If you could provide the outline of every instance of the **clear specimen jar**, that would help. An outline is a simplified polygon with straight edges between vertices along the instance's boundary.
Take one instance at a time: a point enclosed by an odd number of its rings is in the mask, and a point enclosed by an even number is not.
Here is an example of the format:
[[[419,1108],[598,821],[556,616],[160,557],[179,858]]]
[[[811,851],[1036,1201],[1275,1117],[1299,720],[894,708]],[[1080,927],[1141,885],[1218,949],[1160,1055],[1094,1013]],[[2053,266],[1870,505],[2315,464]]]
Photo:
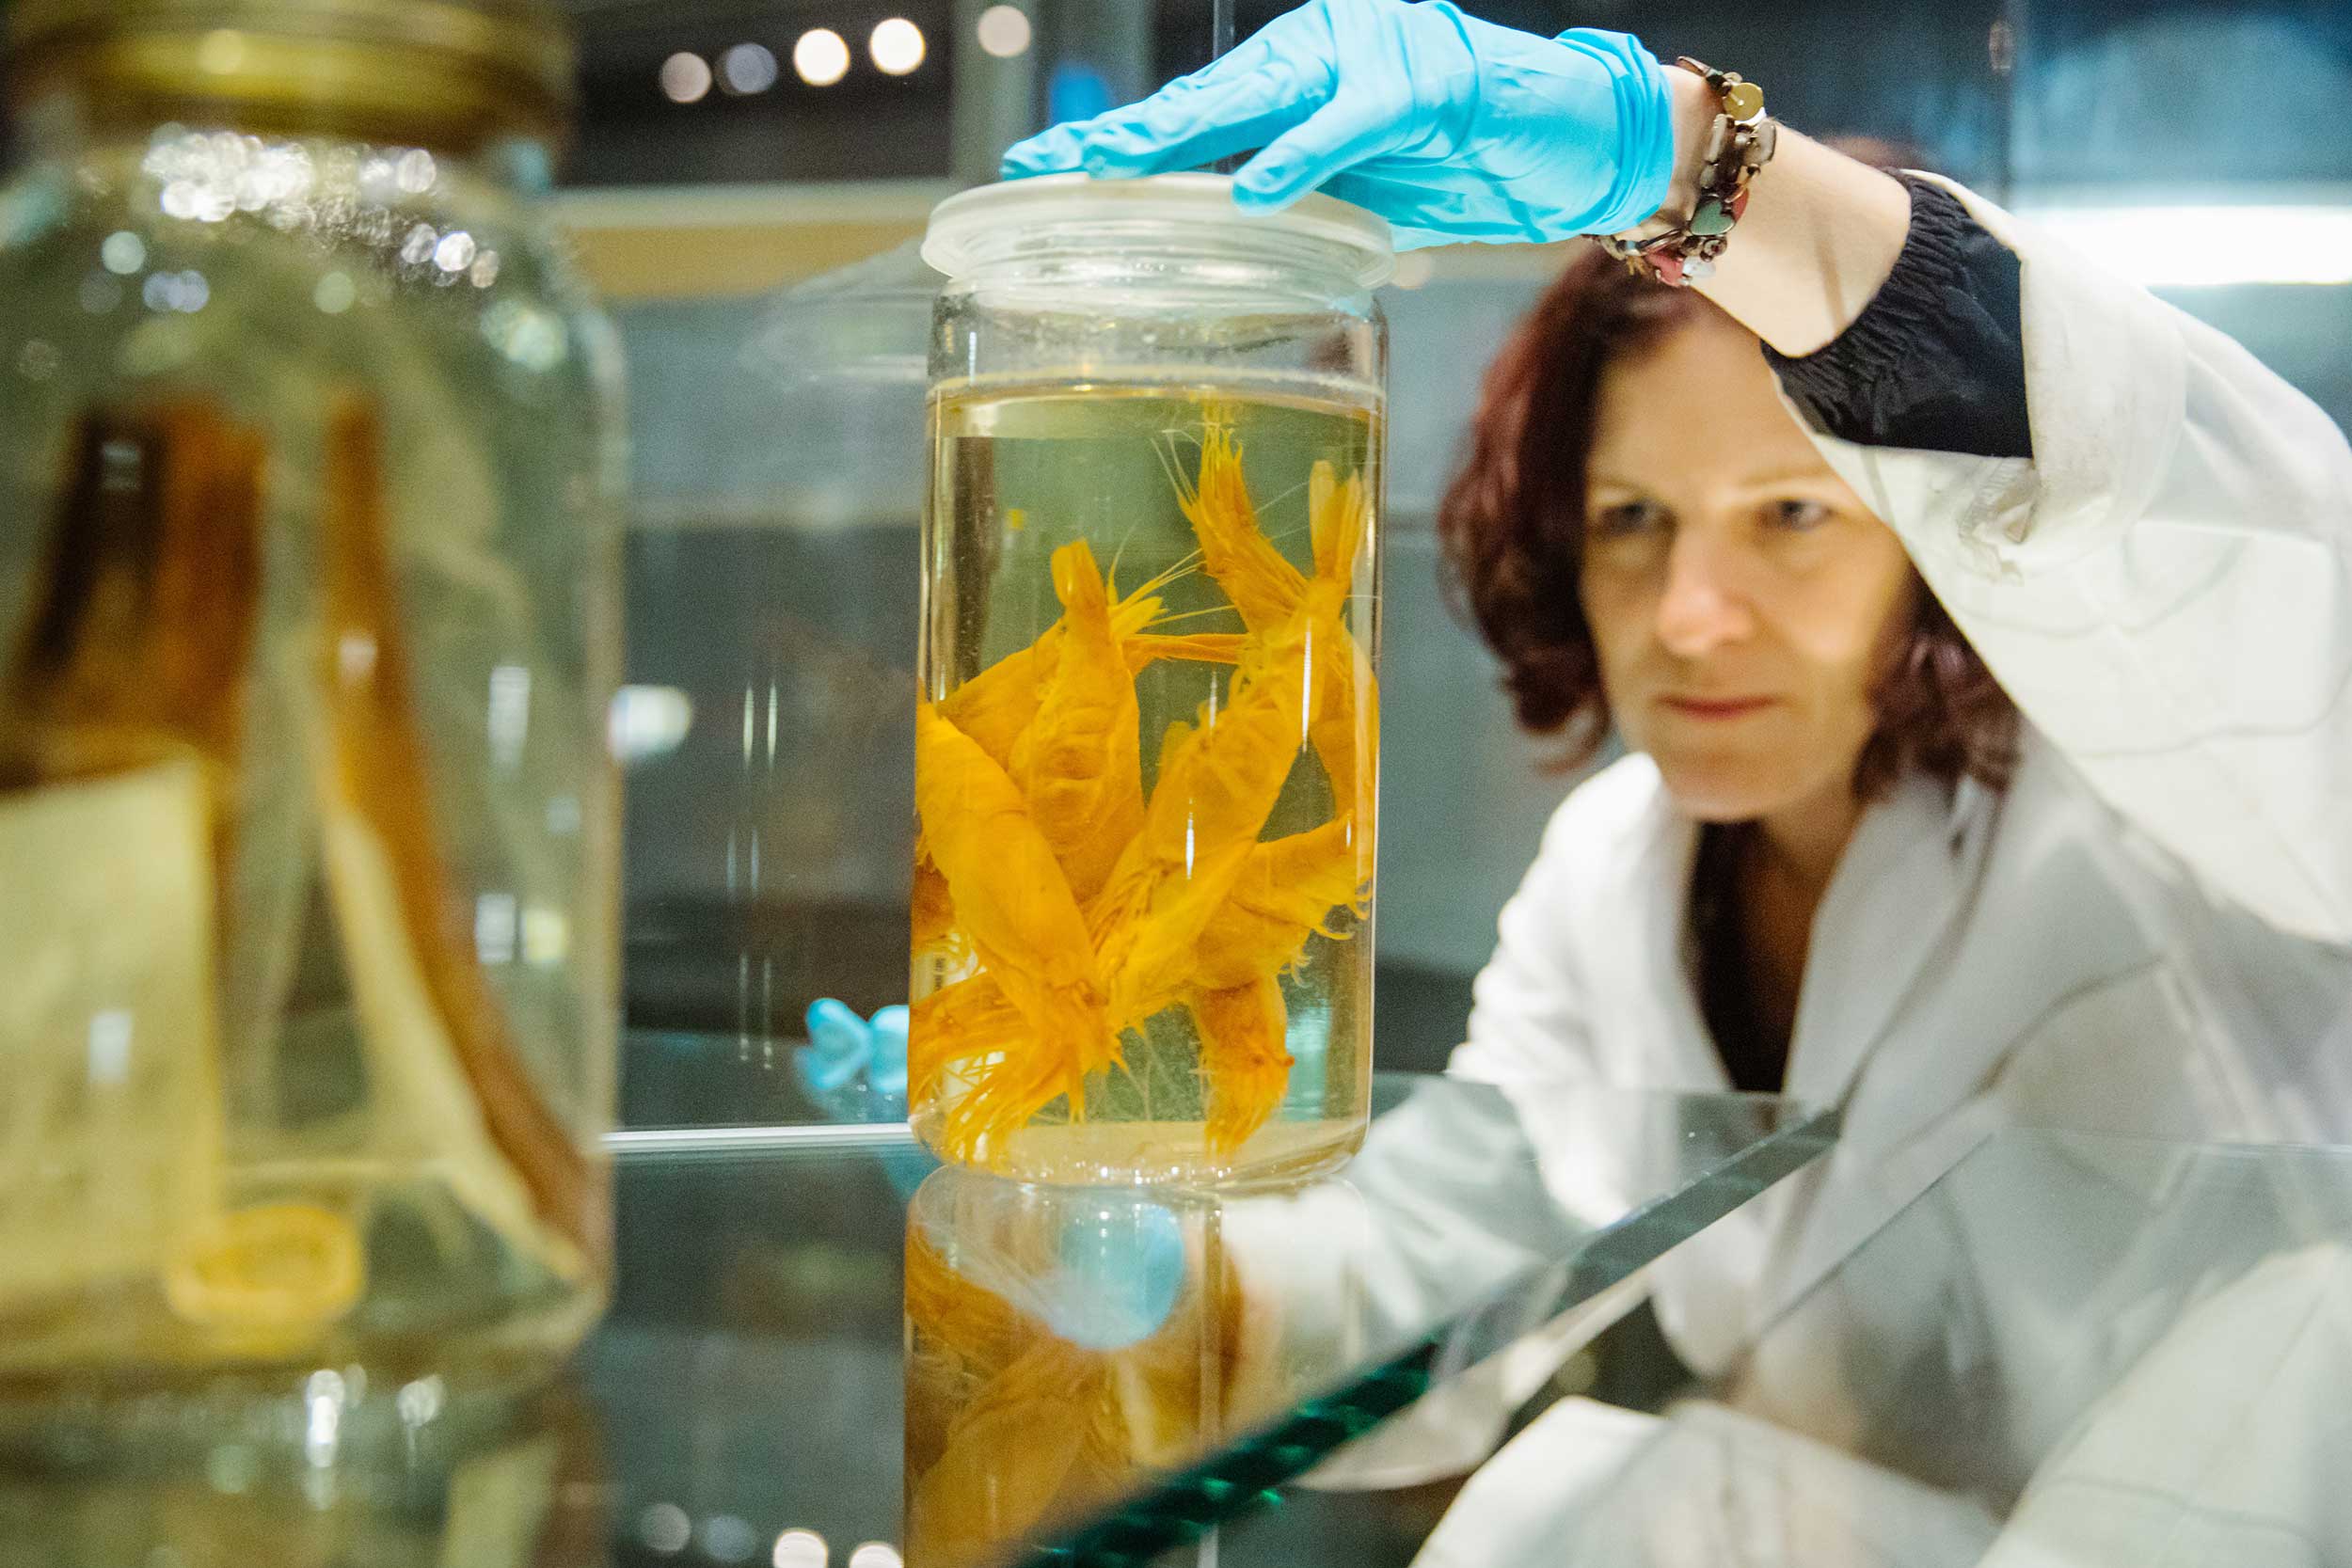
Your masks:
[[[1244,215],[1221,176],[1176,175],[1124,182],[1055,176],[953,197],[933,214],[924,253],[947,277],[933,321],[918,716],[910,1097],[915,1131],[943,1157],[1041,1180],[1229,1182],[1286,1178],[1335,1165],[1360,1143],[1370,1072],[1385,325],[1372,293],[1393,264],[1385,223],[1322,197],[1274,215]]]

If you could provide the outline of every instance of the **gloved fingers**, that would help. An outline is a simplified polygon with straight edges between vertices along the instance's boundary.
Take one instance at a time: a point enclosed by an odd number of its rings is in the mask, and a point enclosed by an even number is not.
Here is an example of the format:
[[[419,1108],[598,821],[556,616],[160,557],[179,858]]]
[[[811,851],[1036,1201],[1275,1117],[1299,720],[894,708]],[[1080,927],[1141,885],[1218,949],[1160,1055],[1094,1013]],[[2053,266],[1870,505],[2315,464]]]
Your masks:
[[[866,1077],[874,1089],[886,1095],[904,1094],[907,1085],[907,1063],[910,1013],[908,1007],[902,1005],[883,1007],[876,1012],[869,1022],[873,1049]]]
[[[1166,1323],[1184,1289],[1187,1265],[1184,1233],[1175,1213],[1167,1207],[1145,1199],[1106,1198],[1098,1204],[1078,1195],[1058,1239],[1058,1265],[1041,1283],[1048,1320],[1063,1337],[1096,1350],[1118,1349],[1148,1338]]]
[[[1244,102],[1222,110],[1217,104],[1201,104],[1198,116],[1157,132],[1112,125],[1089,136],[1080,152],[1080,165],[1089,174],[1109,178],[1136,177],[1192,169],[1264,145],[1295,125],[1310,110],[1293,102],[1266,107]]]
[[[1051,173],[1083,172],[1100,178],[1129,178],[1192,168],[1262,145],[1290,123],[1287,115],[1253,116],[1232,121],[1209,120],[1198,130],[1187,129],[1162,134],[1142,123],[1128,110],[1118,110],[1093,119],[1057,127],[1009,150],[1000,165],[1000,178],[1012,180]]]
[[[1011,147],[1001,156],[998,178],[1008,181],[1047,174],[1073,172],[1080,170],[1083,143],[1079,133],[1089,121],[1077,121],[1056,125]]]
[[[866,1069],[873,1054],[873,1032],[866,1022],[852,1007],[828,997],[811,1004],[805,1019],[810,1043],[794,1053],[794,1066],[804,1086],[818,1092],[838,1088],[856,1079]]]
[[[1305,120],[1277,136],[1243,167],[1235,179],[1235,199],[1248,207],[1269,209],[1289,204],[1355,164],[1387,150],[1400,133],[1393,105],[1373,96],[1343,92]]]

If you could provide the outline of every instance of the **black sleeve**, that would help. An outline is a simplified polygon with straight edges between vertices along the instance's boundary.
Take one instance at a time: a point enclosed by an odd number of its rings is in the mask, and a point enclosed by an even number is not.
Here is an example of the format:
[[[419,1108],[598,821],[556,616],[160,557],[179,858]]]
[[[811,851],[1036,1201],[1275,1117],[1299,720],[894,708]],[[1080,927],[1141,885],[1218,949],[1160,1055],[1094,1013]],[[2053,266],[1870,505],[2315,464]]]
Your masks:
[[[1905,177],[1912,202],[1909,232],[1898,261],[1877,295],[1837,339],[1809,356],[1792,358],[1764,348],[1787,395],[1818,431],[1860,444],[2006,457],[2032,456],[2022,348],[2019,260],[1971,218],[1957,198],[1939,185]]]

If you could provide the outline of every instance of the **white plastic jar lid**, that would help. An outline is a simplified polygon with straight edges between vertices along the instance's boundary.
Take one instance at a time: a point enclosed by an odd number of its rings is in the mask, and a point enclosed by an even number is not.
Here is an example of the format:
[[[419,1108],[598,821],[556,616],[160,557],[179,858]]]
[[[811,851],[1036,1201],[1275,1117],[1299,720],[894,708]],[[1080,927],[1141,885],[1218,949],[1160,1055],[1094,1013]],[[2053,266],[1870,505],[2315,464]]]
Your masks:
[[[1369,211],[1327,196],[1311,195],[1279,213],[1252,213],[1234,204],[1230,175],[1185,172],[1133,179],[1100,179],[1076,173],[1028,178],[982,186],[950,197],[934,209],[920,251],[925,261],[951,278],[965,277],[1001,252],[1006,234],[1136,223],[1165,223],[1196,232],[1204,228],[1245,228],[1325,243],[1353,254],[1353,277],[1367,290],[1387,282],[1394,271],[1394,250],[1387,221]]]

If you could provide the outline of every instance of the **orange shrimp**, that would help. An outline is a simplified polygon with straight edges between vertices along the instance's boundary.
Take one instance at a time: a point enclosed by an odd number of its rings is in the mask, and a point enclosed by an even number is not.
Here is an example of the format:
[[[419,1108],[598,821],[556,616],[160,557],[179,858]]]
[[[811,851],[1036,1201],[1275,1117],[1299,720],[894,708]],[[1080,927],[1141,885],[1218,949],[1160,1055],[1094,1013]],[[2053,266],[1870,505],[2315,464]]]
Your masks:
[[[961,927],[977,958],[1033,1032],[1011,1054],[1034,1065],[1023,1077],[1023,1096],[1039,1095],[1034,1104],[1000,1107],[1008,1128],[1018,1126],[1061,1091],[1078,1096],[1084,1075],[1116,1057],[1088,927],[1052,850],[1009,777],[978,745],[925,702],[917,705],[916,804],[926,844],[949,890]]]
[[[1167,1004],[1190,974],[1196,942],[1237,879],[1302,747],[1309,626],[1318,608],[1304,603],[1274,634],[1257,641],[1240,663],[1230,701],[1212,723],[1205,708],[1200,728],[1172,724],[1161,752],[1158,779],[1147,809],[1144,828],[1123,853],[1089,919],[1111,991],[1111,1016],[1123,1024],[1139,1021]]]
[[[1198,481],[1187,492],[1180,485],[1178,501],[1200,546],[1202,563],[1238,610],[1250,632],[1272,631],[1295,610],[1305,587],[1304,576],[1264,536],[1244,479],[1239,448],[1221,420],[1205,421]]]
[[[1088,544],[1082,539],[1057,549],[1051,562],[1055,590],[1064,608],[1055,668],[1040,688],[1037,711],[1013,746],[1009,770],[1068,879],[1072,894],[1082,902],[1100,889],[1123,848],[1142,828],[1143,816],[1138,709],[1132,677],[1118,643],[1113,604]]]
[[[940,705],[942,716],[958,726],[1001,766],[1009,763],[1015,744],[1036,715],[1043,686],[1057,667],[1066,617],[1051,625],[1033,643],[1001,658],[949,694]],[[1118,601],[1111,611],[1113,640],[1123,644],[1161,616],[1162,603],[1153,591],[1156,581]]]
[[[941,1078],[949,1069],[980,1057],[1011,1050],[1025,1037],[1028,1025],[1007,999],[993,976],[982,973],[938,989],[914,1002],[910,1012],[909,1068],[911,1099],[918,1104],[936,1092]]]
[[[1352,472],[1343,483],[1338,481],[1333,466],[1327,460],[1315,463],[1310,475],[1309,493],[1310,531],[1316,576],[1325,580],[1351,585],[1357,555],[1360,553],[1370,528],[1370,512],[1361,474]]]
[[[1194,982],[1204,990],[1229,989],[1295,964],[1308,938],[1318,933],[1341,941],[1347,935],[1327,924],[1342,909],[1361,914],[1363,889],[1359,879],[1356,838],[1350,819],[1343,816],[1309,832],[1260,844],[1254,848],[1223,906],[1198,939]]]
[[[986,1156],[1058,1096],[1082,1117],[1084,1079],[1120,1062],[1120,1035],[1170,1006],[1188,1005],[1199,1026],[1214,1148],[1230,1151],[1273,1113],[1288,1078],[1280,973],[1344,909],[1360,910],[1371,878],[1377,698],[1367,654],[1349,632],[1346,612],[1373,516],[1362,479],[1317,463],[1307,484],[1312,571],[1294,566],[1263,533],[1229,427],[1208,421],[1197,484],[1179,483],[1179,503],[1200,544],[1200,561],[1242,617],[1245,633],[1158,634],[1160,578],[1121,599],[1083,541],[1056,550],[1051,567],[1062,614],[1033,645],[996,663],[918,720],[919,855],[917,943],[965,942],[985,970],[915,1004],[910,1085],[918,1101],[941,1091],[951,1070],[969,1081],[943,1119],[942,1147],[954,1157]],[[1227,705],[1167,730],[1150,800],[1143,800],[1135,672],[1167,658],[1235,665]],[[1300,754],[1311,748],[1330,778],[1341,810],[1321,829],[1263,844],[1258,838]]]
[[[1371,827],[1375,815],[1375,771],[1361,762],[1377,755],[1377,698],[1368,655],[1348,632],[1344,617],[1357,564],[1371,531],[1371,506],[1359,473],[1341,483],[1329,462],[1317,462],[1309,475],[1309,517],[1315,568],[1312,579],[1333,590],[1312,636],[1315,680],[1310,703],[1311,740],[1344,806],[1366,828],[1359,850],[1368,876],[1372,863]],[[1279,553],[1263,532],[1242,472],[1239,448],[1223,425],[1211,421],[1205,430],[1198,482],[1179,501],[1200,544],[1203,563],[1254,634],[1266,632],[1295,611],[1308,594],[1311,579]]]
[[[1208,1087],[1206,1140],[1213,1152],[1231,1153],[1261,1127],[1281,1100],[1293,1060],[1284,1046],[1287,1014],[1279,981],[1263,974],[1244,984],[1227,989],[1193,991],[1188,998],[1200,1041],[1202,1074]]]
[[[1356,846],[1362,879],[1368,882],[1374,870],[1378,740],[1378,689],[1368,653],[1336,616],[1318,644],[1310,736],[1335,791],[1353,790],[1343,806],[1361,832]],[[1317,581],[1335,586],[1343,603],[1352,590],[1356,562],[1371,531],[1371,509],[1360,473],[1352,473],[1342,484],[1328,462],[1318,462],[1311,470],[1309,490],[1310,527]]]

